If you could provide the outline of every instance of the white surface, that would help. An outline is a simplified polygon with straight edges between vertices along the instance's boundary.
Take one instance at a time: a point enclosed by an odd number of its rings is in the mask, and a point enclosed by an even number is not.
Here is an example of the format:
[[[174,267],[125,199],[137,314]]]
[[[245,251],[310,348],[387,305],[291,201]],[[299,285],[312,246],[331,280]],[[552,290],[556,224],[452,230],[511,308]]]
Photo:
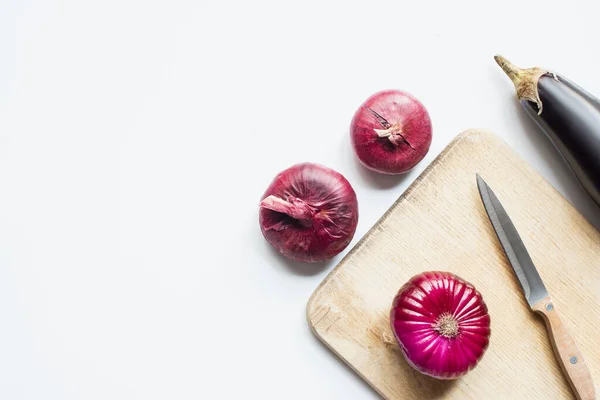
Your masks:
[[[600,94],[599,55],[597,51],[597,2],[587,1],[406,1],[344,3],[260,1],[57,1],[0,1],[0,355],[0,399],[369,399],[377,396],[313,337],[305,321],[305,305],[312,291],[342,256],[322,266],[296,265],[277,256],[261,236],[257,221],[258,199],[276,173],[299,161],[319,161],[345,174],[359,196],[360,219],[353,245],[458,132],[469,127],[489,128],[499,134],[593,221],[599,216],[542,134],[528,121],[513,98],[513,88],[491,58],[498,51],[521,66],[544,65],[568,76],[593,93]],[[434,125],[434,140],[427,158],[405,177],[384,177],[366,172],[355,160],[348,141],[348,125],[355,109],[372,92],[386,88],[403,88],[421,99],[429,109]],[[527,15],[539,28],[519,27]]]

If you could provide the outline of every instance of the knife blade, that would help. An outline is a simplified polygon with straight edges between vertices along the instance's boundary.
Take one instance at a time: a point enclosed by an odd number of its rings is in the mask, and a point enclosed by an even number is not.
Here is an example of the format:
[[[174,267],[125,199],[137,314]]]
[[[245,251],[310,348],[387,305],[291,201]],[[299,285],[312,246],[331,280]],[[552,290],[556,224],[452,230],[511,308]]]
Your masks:
[[[595,388],[591,375],[575,342],[560,318],[549,294],[526,248],[509,216],[497,197],[484,180],[477,174],[477,184],[484,207],[497,237],[522,288],[530,308],[541,315],[544,319],[554,352],[562,370],[577,399],[590,400],[595,399]]]
[[[530,307],[549,295],[545,286],[514,225],[510,219],[504,208],[494,193],[480,176],[477,174],[477,185],[486,211],[499,240],[525,294],[526,299]]]

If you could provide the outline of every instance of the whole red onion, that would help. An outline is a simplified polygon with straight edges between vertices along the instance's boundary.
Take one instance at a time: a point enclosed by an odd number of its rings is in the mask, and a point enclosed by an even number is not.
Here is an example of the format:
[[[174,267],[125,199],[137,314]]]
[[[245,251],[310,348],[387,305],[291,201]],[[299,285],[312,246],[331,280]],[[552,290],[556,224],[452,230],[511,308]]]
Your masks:
[[[349,182],[340,173],[321,165],[310,163],[301,163],[293,166],[277,175],[262,197],[260,205],[259,221],[264,238],[283,255],[294,260],[308,262],[319,262],[335,256],[349,244],[356,230],[358,219],[358,205],[356,195]]]
[[[422,373],[440,379],[456,379],[474,368],[483,355],[488,346],[490,334],[490,319],[486,305],[481,295],[472,285],[456,275],[446,272],[425,272],[410,279],[399,291],[394,299],[390,317],[392,329],[408,363]]]
[[[410,94],[397,90],[389,90],[376,93],[367,99],[356,112],[353,118],[350,130],[353,147],[360,161],[368,168],[378,172],[389,174],[398,174],[406,172],[422,160],[430,148],[432,137],[432,127],[429,115],[423,104]]]

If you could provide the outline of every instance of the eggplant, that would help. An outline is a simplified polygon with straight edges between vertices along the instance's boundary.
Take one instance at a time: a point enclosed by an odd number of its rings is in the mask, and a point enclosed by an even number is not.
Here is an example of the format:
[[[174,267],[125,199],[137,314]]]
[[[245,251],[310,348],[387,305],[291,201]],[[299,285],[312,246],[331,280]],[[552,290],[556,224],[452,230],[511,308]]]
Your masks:
[[[501,56],[496,56],[495,60],[512,81],[516,89],[518,98],[523,108],[552,142],[578,180],[597,205],[600,205],[600,101],[580,87],[562,76],[537,67],[526,69],[518,68]]]

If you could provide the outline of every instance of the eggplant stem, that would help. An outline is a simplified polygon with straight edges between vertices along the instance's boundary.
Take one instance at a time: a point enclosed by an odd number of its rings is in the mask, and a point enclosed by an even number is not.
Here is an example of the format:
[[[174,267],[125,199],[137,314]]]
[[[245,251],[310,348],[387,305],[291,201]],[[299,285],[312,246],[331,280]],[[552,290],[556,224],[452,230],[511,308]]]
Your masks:
[[[538,91],[538,82],[541,77],[549,73],[547,70],[536,67],[525,69],[519,68],[500,55],[493,56],[497,63],[511,80],[515,87],[519,100],[526,100],[536,104],[538,110],[538,114],[541,114],[543,106]]]
[[[521,79],[521,74],[523,70],[513,64],[501,55],[497,55],[493,57],[497,63],[506,74],[517,87]]]

